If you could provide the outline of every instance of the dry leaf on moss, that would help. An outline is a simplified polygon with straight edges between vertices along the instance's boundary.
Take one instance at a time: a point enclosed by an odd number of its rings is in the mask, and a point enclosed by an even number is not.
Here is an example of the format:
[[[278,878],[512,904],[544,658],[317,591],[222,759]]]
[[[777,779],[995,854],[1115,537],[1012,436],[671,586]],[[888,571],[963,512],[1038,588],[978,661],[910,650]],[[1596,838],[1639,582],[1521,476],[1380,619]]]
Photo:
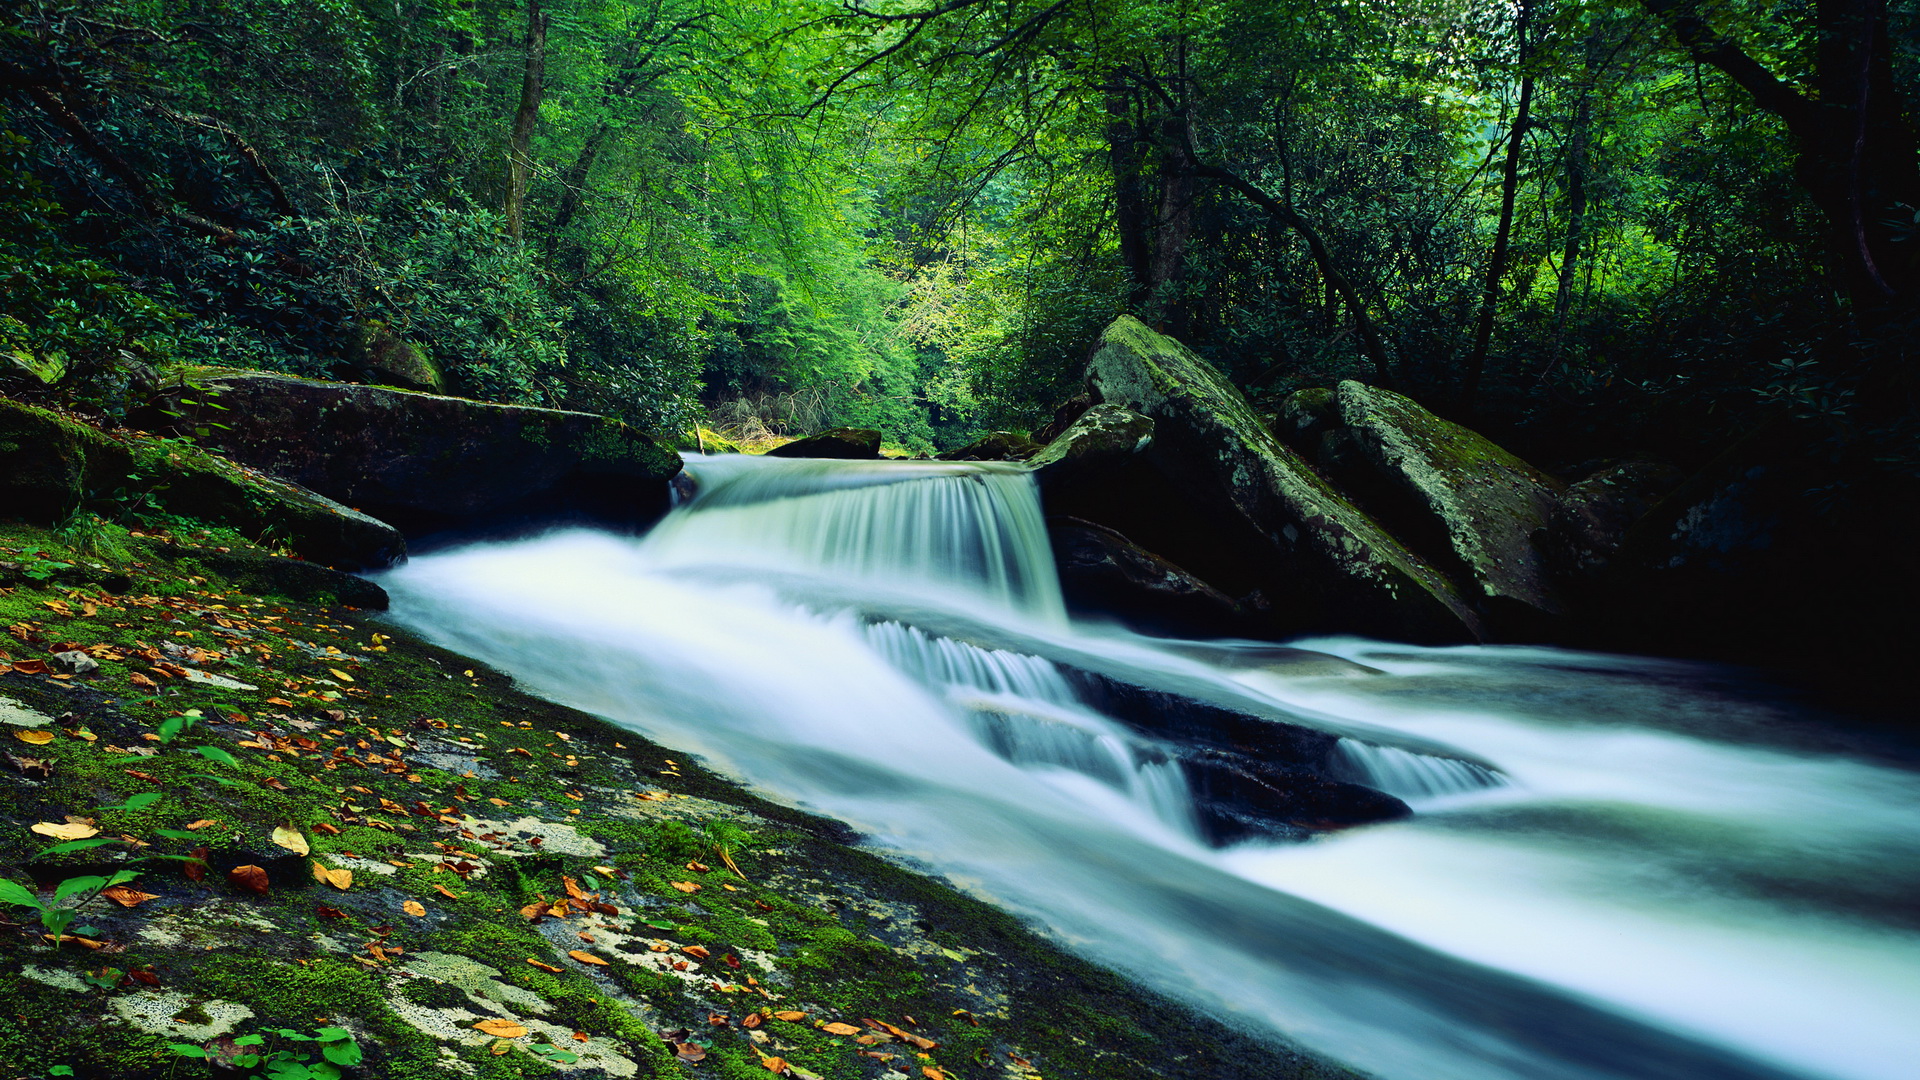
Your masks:
[[[410,916],[419,917],[424,917],[426,914],[426,909],[419,902],[412,900],[403,901],[402,907],[403,911]]]
[[[306,838],[300,831],[290,826],[275,827],[271,834],[271,839],[278,845],[299,855],[304,856],[310,854],[310,847]]]
[[[235,867],[226,874],[228,882],[236,887],[248,890],[259,895],[265,895],[269,890],[269,881],[267,873],[262,867],[249,864]]]
[[[35,730],[23,730],[15,732],[15,738],[32,745],[45,745],[51,743],[55,737],[51,731],[33,729]]]
[[[329,868],[316,860],[311,863],[315,879],[343,891],[350,888],[353,880],[352,871],[343,868],[339,869]]]
[[[573,950],[568,953],[568,956],[582,963],[599,966],[610,966],[608,961],[581,950]]]
[[[98,835],[99,830],[88,824],[80,822],[59,823],[44,822],[31,825],[31,832],[64,841],[69,841],[90,838]]]
[[[495,1018],[474,1023],[473,1028],[489,1035],[507,1039],[523,1037],[529,1033],[527,1028],[514,1021],[501,1018]]]

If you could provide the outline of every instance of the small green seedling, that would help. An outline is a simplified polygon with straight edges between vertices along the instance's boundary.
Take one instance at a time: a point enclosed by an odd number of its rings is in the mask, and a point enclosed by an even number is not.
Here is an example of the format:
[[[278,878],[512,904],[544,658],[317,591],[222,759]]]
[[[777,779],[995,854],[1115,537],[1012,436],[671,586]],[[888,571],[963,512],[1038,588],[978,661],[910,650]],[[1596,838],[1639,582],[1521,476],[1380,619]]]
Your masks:
[[[322,1027],[308,1035],[293,1029],[277,1029],[271,1032],[249,1034],[232,1040],[233,1047],[242,1051],[231,1057],[216,1054],[199,1045],[170,1042],[167,1047],[182,1058],[217,1059],[229,1067],[257,1071],[250,1073],[254,1080],[341,1080],[343,1069],[360,1065],[363,1053],[351,1033],[339,1027]],[[267,1049],[267,1040],[270,1035],[295,1044],[312,1044],[319,1050],[319,1061],[310,1053],[290,1048]]]

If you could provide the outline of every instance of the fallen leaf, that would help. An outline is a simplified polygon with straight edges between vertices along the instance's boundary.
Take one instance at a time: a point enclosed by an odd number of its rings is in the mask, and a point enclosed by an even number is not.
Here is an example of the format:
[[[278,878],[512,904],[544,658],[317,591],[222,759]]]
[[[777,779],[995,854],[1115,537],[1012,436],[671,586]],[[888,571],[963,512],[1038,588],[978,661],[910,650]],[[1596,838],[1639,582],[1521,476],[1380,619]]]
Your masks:
[[[344,891],[351,887],[353,876],[351,871],[343,868],[337,869],[327,867],[317,860],[311,863],[315,879]]]
[[[706,1057],[706,1050],[697,1044],[687,1042],[675,1044],[676,1054],[682,1060],[689,1062],[699,1062]]]
[[[413,900],[408,900],[403,902],[402,907],[403,911],[410,916],[419,917],[424,917],[426,914],[426,910],[423,905]]]
[[[684,893],[692,893],[698,891],[701,887],[699,884],[690,882],[672,882],[672,887]]]
[[[338,920],[346,918],[344,911],[322,904],[316,904],[316,913],[321,917],[333,920]]]
[[[708,1021],[711,1026],[722,1027],[728,1027],[730,1022],[728,1015],[715,1012],[710,1012]]]
[[[552,973],[561,973],[565,970],[558,966],[547,963],[534,958],[527,958],[526,962],[530,965],[547,972]]]
[[[690,945],[682,948],[681,951],[687,955],[704,960],[710,958],[710,952],[707,948],[697,945]]]
[[[572,1033],[572,1037],[575,1041],[586,1042],[590,1042],[590,1036],[586,1033],[582,1031],[576,1031]]]
[[[184,827],[188,830],[195,831],[218,825],[220,823],[212,819],[200,819],[189,823]]]
[[[594,955],[580,950],[569,951],[568,956],[581,963],[599,966],[610,966],[609,962]]]
[[[773,1014],[776,1019],[791,1022],[797,1022],[805,1019],[808,1014],[802,1011],[793,1011],[778,1011]]]
[[[859,1026],[838,1022],[831,1022],[820,1025],[821,1030],[837,1035],[858,1035],[862,1030]]]
[[[696,861],[691,861],[686,864],[686,869],[690,871],[701,873],[709,872],[710,867]]]
[[[34,659],[13,661],[12,666],[14,671],[23,674],[48,674],[51,670],[45,661]]]
[[[137,672],[133,672],[128,677],[130,682],[137,686],[148,689],[158,689],[157,683],[147,676]]]
[[[327,835],[340,835],[342,831],[339,827],[326,822],[320,822],[313,826],[314,831]]]
[[[507,800],[491,797],[487,801],[492,804],[499,807],[505,807],[511,805]]]
[[[500,1056],[511,1052],[513,1043],[501,1041],[493,1044],[490,1049],[490,1053],[494,1056]]]
[[[474,1029],[499,1038],[509,1039],[523,1037],[529,1033],[527,1028],[514,1021],[501,1018],[496,1018],[481,1021],[472,1025]]]
[[[59,823],[44,822],[34,824],[30,830],[34,833],[65,841],[84,839],[98,835],[99,830],[87,824],[75,822]]]
[[[787,1070],[789,1064],[780,1056],[769,1056],[761,1060],[762,1066],[771,1072],[778,1074]]]
[[[249,864],[232,868],[226,875],[228,882],[236,887],[245,889],[264,896],[269,890],[269,880],[266,870],[256,865]]]
[[[289,826],[275,827],[270,836],[274,843],[299,855],[305,856],[310,853],[309,843],[300,831]]]
[[[210,849],[203,846],[192,850],[190,854],[191,860],[182,864],[183,875],[190,881],[198,882],[204,879],[208,867],[207,860],[210,854]]]
[[[441,884],[437,883],[433,886],[437,892],[450,899],[462,899],[461,895],[454,893]]]
[[[742,1020],[741,1025],[743,1028],[750,1029],[758,1028],[763,1023],[763,1019],[760,1013],[754,1012],[746,1015]]]
[[[32,745],[45,745],[54,741],[55,735],[51,731],[36,729],[15,731],[15,738]]]
[[[336,668],[327,669],[335,676],[342,681],[349,683],[355,682],[355,679],[348,673]]]
[[[124,908],[133,908],[146,901],[157,898],[158,894],[146,893],[122,885],[110,887],[102,891],[101,895],[112,902]]]

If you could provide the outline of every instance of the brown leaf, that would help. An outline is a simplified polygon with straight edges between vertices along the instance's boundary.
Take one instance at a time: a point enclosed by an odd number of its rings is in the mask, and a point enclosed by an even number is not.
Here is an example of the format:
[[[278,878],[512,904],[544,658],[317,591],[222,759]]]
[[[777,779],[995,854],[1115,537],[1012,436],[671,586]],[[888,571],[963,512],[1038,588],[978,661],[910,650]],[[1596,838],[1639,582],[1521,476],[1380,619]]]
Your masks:
[[[710,867],[696,861],[691,861],[685,865],[687,870],[700,873],[705,873],[710,871]]]
[[[680,1059],[691,1063],[703,1060],[706,1056],[706,1050],[697,1044],[687,1042],[675,1043],[676,1054]]]
[[[315,859],[311,864],[315,879],[343,891],[351,888],[353,876],[351,871],[343,868],[337,869],[327,867]]]
[[[552,973],[561,973],[565,970],[558,966],[547,963],[534,958],[527,958],[526,962],[530,965],[547,972]]]
[[[14,671],[23,674],[48,674],[51,670],[49,666],[44,660],[32,659],[14,661],[12,665]]]
[[[840,1035],[855,1035],[860,1033],[863,1029],[854,1025],[838,1022],[830,1022],[819,1025],[821,1029],[831,1034]]]
[[[586,1042],[590,1042],[590,1036],[586,1033],[582,1031],[576,1031],[572,1033],[572,1037],[575,1041]]]
[[[610,966],[608,961],[581,950],[572,950],[567,955],[581,963],[599,966]]]
[[[344,919],[346,916],[344,912],[323,904],[316,904],[316,912],[320,917],[332,920],[337,920]]]
[[[211,819],[200,819],[189,823],[185,826],[186,830],[195,831],[218,825],[218,821]]]
[[[746,1015],[742,1020],[741,1025],[743,1028],[750,1029],[758,1028],[764,1022],[761,1013],[755,1012]]]
[[[571,877],[562,877],[563,885],[566,892],[571,898],[584,901],[588,898],[588,894],[582,890],[577,881]]]
[[[699,884],[690,882],[672,882],[672,887],[684,893],[692,893],[698,891],[701,887]]]
[[[434,887],[437,892],[450,899],[461,899],[462,896],[451,891],[442,884],[435,883]]]
[[[53,732],[40,729],[19,730],[14,733],[16,739],[32,745],[46,745],[54,741],[55,736]]]
[[[132,908],[149,900],[157,898],[158,894],[147,893],[122,885],[110,887],[102,891],[101,895],[110,901],[124,908]]]
[[[18,772],[27,777],[37,779],[49,779],[52,771],[51,765],[47,760],[38,758],[17,756],[9,753],[6,756]]]
[[[689,945],[682,948],[682,952],[697,959],[705,960],[709,958],[711,954],[707,948],[697,945]]]
[[[933,1066],[923,1066],[921,1069],[922,1074],[930,1080],[949,1080],[950,1074],[946,1073],[943,1069]]]
[[[722,1014],[715,1012],[709,1012],[708,1022],[711,1026],[724,1027],[729,1026],[730,1020],[726,1014]]]
[[[531,920],[538,921],[548,915],[550,906],[546,900],[539,900],[523,906],[520,910],[521,915]]]
[[[196,882],[203,880],[208,867],[207,860],[210,854],[210,849],[204,846],[195,848],[190,852],[191,860],[182,864],[182,872],[188,880]]]
[[[265,895],[269,890],[269,881],[267,873],[263,868],[256,865],[250,864],[234,867],[226,875],[228,882],[236,887],[248,890],[260,895]]]
[[[158,687],[154,680],[139,672],[129,673],[128,677],[130,682],[137,686],[148,689],[157,689]]]
[[[339,827],[327,822],[321,822],[313,825],[314,831],[327,835],[340,835],[342,831]]]
[[[419,917],[423,917],[427,914],[425,907],[416,901],[410,899],[403,902],[402,907],[403,911],[410,916]]]
[[[797,1022],[805,1019],[808,1014],[802,1011],[795,1011],[789,1010],[776,1012],[772,1015],[777,1019],[789,1022]]]
[[[761,1065],[769,1071],[777,1074],[785,1072],[789,1064],[780,1056],[768,1056],[761,1059]]]
[[[489,1035],[507,1039],[523,1037],[529,1033],[527,1028],[514,1021],[502,1018],[494,1018],[474,1023],[473,1028]]]

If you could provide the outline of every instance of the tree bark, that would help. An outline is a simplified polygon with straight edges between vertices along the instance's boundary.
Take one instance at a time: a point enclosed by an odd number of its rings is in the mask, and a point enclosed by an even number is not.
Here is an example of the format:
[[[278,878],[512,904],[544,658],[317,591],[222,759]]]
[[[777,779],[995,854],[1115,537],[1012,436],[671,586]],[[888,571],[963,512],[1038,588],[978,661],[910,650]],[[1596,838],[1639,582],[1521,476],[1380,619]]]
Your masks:
[[[509,234],[517,246],[523,244],[524,235],[524,207],[532,170],[531,139],[544,93],[545,44],[548,21],[537,0],[529,0],[527,28],[525,38],[525,69],[520,100],[513,119],[508,150],[509,173],[504,207]]]
[[[1149,207],[1144,175],[1147,164],[1147,141],[1141,137],[1134,115],[1137,100],[1134,95],[1116,86],[1107,91],[1104,102],[1108,120],[1106,134],[1115,201],[1116,224],[1121,258],[1132,282],[1128,297],[1128,307],[1136,312],[1144,305],[1151,291],[1151,231],[1153,215]]]

